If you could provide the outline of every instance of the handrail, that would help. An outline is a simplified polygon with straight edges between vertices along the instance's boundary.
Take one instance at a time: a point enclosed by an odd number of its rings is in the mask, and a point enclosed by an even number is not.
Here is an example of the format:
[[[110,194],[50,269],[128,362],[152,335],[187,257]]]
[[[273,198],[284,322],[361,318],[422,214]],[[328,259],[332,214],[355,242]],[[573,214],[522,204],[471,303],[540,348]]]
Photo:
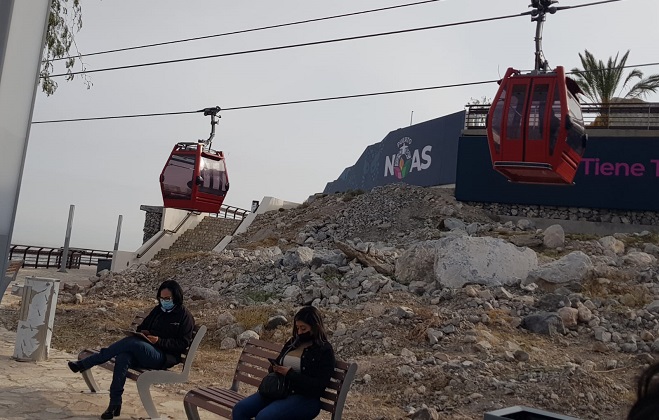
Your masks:
[[[210,213],[209,216],[219,218],[229,218],[228,215],[230,212],[233,216],[232,219],[242,219],[246,217],[251,211],[233,206],[223,205],[221,207],[220,212],[216,213]]]
[[[63,250],[63,248],[10,244],[9,259],[19,255],[24,262],[23,267],[43,268],[60,267]],[[78,268],[82,265],[95,266],[100,258],[112,258],[112,251],[99,250],[79,248],[70,248],[66,262],[67,268]]]
[[[621,130],[659,130],[659,103],[633,103],[613,102],[607,104],[597,103],[580,105],[586,130],[616,129]],[[466,105],[465,124],[463,129],[468,130],[485,129],[487,116],[490,106],[489,104]]]

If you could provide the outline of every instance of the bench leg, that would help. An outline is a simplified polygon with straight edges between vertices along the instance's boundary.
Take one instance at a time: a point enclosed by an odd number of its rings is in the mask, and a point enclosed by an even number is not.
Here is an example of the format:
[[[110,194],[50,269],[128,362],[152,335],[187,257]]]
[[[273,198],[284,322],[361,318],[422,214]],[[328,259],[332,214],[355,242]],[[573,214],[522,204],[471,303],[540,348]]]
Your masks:
[[[144,408],[148,415],[150,419],[161,419],[153,401],[150,391],[150,387],[153,383],[149,381],[140,380],[141,376],[137,381],[137,387],[140,398]]]
[[[194,405],[184,400],[184,406],[186,415],[188,420],[200,420],[199,414],[197,406]]]
[[[91,368],[81,372],[82,375],[84,380],[91,392],[97,393],[101,392],[100,388],[97,384],[94,378],[92,373],[92,369]]]

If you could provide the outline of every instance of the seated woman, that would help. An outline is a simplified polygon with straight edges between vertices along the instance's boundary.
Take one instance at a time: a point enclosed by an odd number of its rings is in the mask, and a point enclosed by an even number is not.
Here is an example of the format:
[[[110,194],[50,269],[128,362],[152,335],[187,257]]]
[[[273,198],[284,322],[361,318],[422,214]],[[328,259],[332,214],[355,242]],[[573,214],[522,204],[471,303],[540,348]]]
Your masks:
[[[270,371],[285,376],[290,384],[290,394],[283,399],[271,400],[262,397],[258,392],[244,399],[236,404],[232,412],[232,420],[246,420],[254,418],[261,420],[306,420],[315,418],[320,412],[321,408],[320,398],[329,383],[335,367],[335,357],[333,349],[328,340],[320,313],[315,307],[305,306],[295,314],[292,336],[286,343],[276,360],[277,364],[271,366]]]
[[[112,382],[110,388],[110,403],[106,411],[101,415],[101,419],[111,419],[115,416],[120,415],[123,391],[128,369],[138,367],[149,369],[166,369],[181,362],[181,355],[191,343],[195,323],[192,315],[183,304],[183,292],[177,281],[169,280],[162,283],[157,292],[156,296],[159,304],[153,308],[136,330],[142,332],[148,340],[133,336],[128,336],[103,349],[98,353],[76,362],[69,361],[68,366],[74,372],[80,372],[104,363],[115,357],[115,363]]]

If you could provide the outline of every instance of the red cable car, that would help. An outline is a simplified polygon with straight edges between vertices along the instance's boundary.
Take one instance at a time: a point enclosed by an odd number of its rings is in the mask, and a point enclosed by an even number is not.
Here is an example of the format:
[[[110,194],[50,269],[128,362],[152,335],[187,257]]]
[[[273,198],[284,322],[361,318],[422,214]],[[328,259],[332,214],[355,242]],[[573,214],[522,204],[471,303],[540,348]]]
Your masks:
[[[165,207],[193,211],[215,213],[219,212],[220,208],[229,189],[229,185],[225,163],[224,154],[220,151],[211,150],[211,142],[215,133],[215,126],[218,122],[219,107],[203,109],[204,115],[211,116],[211,134],[208,140],[201,140],[195,143],[177,143],[174,147],[166,164],[160,176],[160,185]]]
[[[576,82],[566,76],[562,66],[550,71],[541,49],[541,34],[546,12],[553,13],[562,8],[550,7],[554,0],[533,0],[532,21],[538,21],[536,33],[536,67],[534,71],[524,74],[510,67],[500,83],[500,87],[489,110],[487,120],[487,134],[493,168],[513,182],[525,183],[571,185],[584,152],[587,140],[580,105],[575,96],[581,92]]]

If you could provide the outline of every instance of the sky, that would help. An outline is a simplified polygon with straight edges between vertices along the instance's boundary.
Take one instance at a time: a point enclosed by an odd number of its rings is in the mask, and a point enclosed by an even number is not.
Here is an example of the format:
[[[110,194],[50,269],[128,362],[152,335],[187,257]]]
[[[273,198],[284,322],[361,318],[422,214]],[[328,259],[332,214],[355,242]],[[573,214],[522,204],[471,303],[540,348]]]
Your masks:
[[[229,108],[268,103],[500,79],[508,66],[526,70],[533,67],[535,24],[525,17],[298,48],[88,74],[90,89],[78,75],[72,82],[59,78],[59,88],[52,97],[38,92],[32,121],[189,111],[215,106]],[[142,243],[144,214],[139,205],[163,205],[158,179],[174,143],[208,138],[210,119],[200,114],[32,125],[13,234],[12,244],[63,246],[70,204],[76,205],[70,246],[106,250],[113,249],[118,217],[123,216],[120,250],[135,251]],[[470,99],[492,98],[498,89],[496,83],[472,86],[305,104],[222,112],[212,148],[225,152],[230,187],[225,204],[250,210],[251,202],[269,196],[300,203],[338,177],[345,168],[354,164],[366,147],[383,139],[389,131],[463,110]],[[75,36],[81,54],[220,33],[410,3],[414,0],[276,0],[193,0],[82,0],[83,27]],[[446,0],[380,12],[269,30],[83,58],[85,68],[89,70],[279,46],[516,14],[528,11],[529,0]],[[659,38],[659,3],[655,0],[626,0],[615,3],[566,10],[547,17],[543,39],[544,52],[551,66],[580,67],[578,53],[587,49],[602,60],[631,48],[628,64],[658,63],[656,43]],[[646,75],[659,73],[659,66],[640,67]],[[580,5],[588,2],[561,0],[559,6]],[[659,94],[645,99],[659,103]],[[64,70],[57,64],[55,74]]]

